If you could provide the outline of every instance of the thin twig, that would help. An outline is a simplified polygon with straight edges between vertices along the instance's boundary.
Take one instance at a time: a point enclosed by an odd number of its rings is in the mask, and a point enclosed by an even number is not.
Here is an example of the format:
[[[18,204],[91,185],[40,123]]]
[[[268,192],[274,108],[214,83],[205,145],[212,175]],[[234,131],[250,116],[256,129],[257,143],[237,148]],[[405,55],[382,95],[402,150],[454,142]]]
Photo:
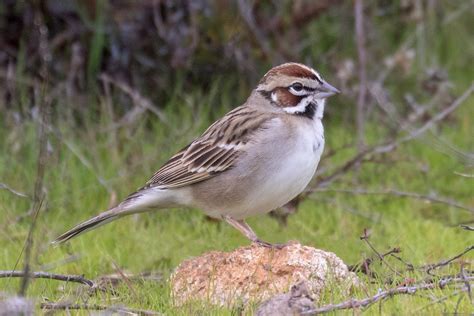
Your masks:
[[[90,280],[85,278],[81,275],[68,275],[58,274],[45,272],[39,271],[41,272],[30,272],[28,275],[29,278],[40,279],[48,279],[68,282],[72,282],[79,283],[92,287],[96,284]],[[26,276],[24,271],[4,271],[0,270],[0,278],[22,277]]]
[[[471,246],[467,248],[460,253],[448,259],[445,259],[439,262],[431,264],[426,264],[421,266],[415,267],[415,265],[406,261],[400,257],[392,253],[390,255],[401,262],[407,267],[408,271],[419,270],[426,271],[429,275],[437,277],[431,273],[432,270],[449,265],[451,263],[457,259],[461,258],[463,256],[474,249],[474,245],[471,245]],[[432,280],[431,276],[430,279],[424,280],[427,281]]]
[[[372,244],[369,240],[369,238],[370,234],[369,234],[367,229],[364,229],[364,234],[359,238],[362,240],[367,244],[372,251],[376,254],[380,261],[384,263],[389,269],[397,275],[401,276],[402,274],[399,272],[394,268],[384,259],[385,255],[381,254]],[[398,250],[399,253],[400,251],[400,249],[396,249]]]
[[[83,304],[61,303],[48,302],[46,303],[41,303],[40,308],[47,310],[94,310],[109,311],[113,313],[121,314],[150,315],[162,315],[161,313],[153,311],[148,310],[134,309],[123,307],[115,306],[95,305]]]
[[[455,260],[458,259],[467,253],[473,250],[474,250],[474,245],[470,245],[472,246],[466,248],[464,251],[456,255],[451,258],[444,260],[434,264],[432,264],[426,265],[421,267],[424,268],[425,268],[428,274],[433,275],[431,272],[432,270],[445,266],[449,264]]]
[[[375,151],[378,147],[372,147],[358,153],[354,156],[348,160],[341,166],[337,168],[329,175],[324,177],[317,182],[315,188],[309,188],[305,191],[305,195],[313,193],[315,189],[320,188],[324,188],[328,186],[340,177],[345,174],[356,166],[362,161],[369,155]]]
[[[474,178],[474,174],[469,174],[457,172],[455,171],[454,173],[457,175],[468,178]]]
[[[13,194],[20,197],[25,198],[30,198],[24,193],[20,192],[13,189],[9,186],[4,183],[0,183],[0,190],[4,190],[8,191]]]
[[[120,276],[122,280],[127,286],[132,293],[136,301],[139,298],[137,293],[134,288],[132,283],[125,273],[124,272],[116,263],[113,259],[112,261],[112,265],[113,264],[116,270]]]
[[[467,293],[470,300],[471,304],[473,303],[472,291],[472,287],[470,283],[467,278],[468,278],[468,276],[464,268],[464,264],[461,264],[460,273],[461,278],[466,281],[463,283],[465,284]]]
[[[394,123],[398,128],[397,132],[405,131],[409,133],[407,140],[415,138],[429,130],[431,131],[433,126],[437,121],[441,120],[454,110],[457,106],[455,101],[451,104],[456,106],[452,109],[446,108],[447,113],[442,115],[441,119],[434,118],[430,120],[430,124],[426,124],[421,128],[417,130],[411,125],[413,123],[423,115],[425,111],[432,107],[439,93],[434,95],[427,105],[416,113],[407,117],[409,118],[400,118],[394,109],[396,108],[387,98],[382,91],[382,86],[375,84],[369,90],[379,107]],[[438,136],[431,132],[432,140],[425,139],[425,142],[429,142],[432,147],[446,154],[457,157],[460,161],[465,161],[469,163],[474,161],[474,157],[472,155],[463,152],[458,149]]]
[[[381,146],[375,153],[385,153],[386,151],[390,151],[402,144],[413,139],[417,138],[430,129],[437,123],[442,120],[450,114],[455,110],[473,93],[474,89],[474,83],[471,83],[470,87],[466,91],[447,107],[434,116],[423,125],[420,128],[410,131],[409,135],[396,140],[387,146]]]
[[[34,190],[32,210],[33,210],[33,215],[24,249],[24,276],[21,282],[19,293],[20,296],[25,296],[27,292],[29,277],[31,254],[33,247],[33,234],[35,229],[38,216],[43,204],[44,199],[44,195],[43,191],[44,187],[44,179],[48,154],[47,149],[48,134],[45,125],[47,125],[49,121],[49,109],[51,100],[44,100],[40,102],[39,108],[41,124],[38,124],[39,131],[38,136],[39,150],[37,160],[37,170]],[[44,69],[45,80],[47,83],[47,68],[45,64]]]
[[[408,272],[409,271],[414,271],[415,267],[412,263],[408,262],[404,259],[399,256],[398,256],[393,253],[389,255],[396,259],[402,263],[402,264],[406,266]]]
[[[101,74],[100,79],[106,82],[113,84],[125,93],[130,96],[131,99],[140,107],[150,111],[158,117],[163,124],[168,124],[168,122],[165,114],[159,109],[147,98],[142,95],[136,90],[131,87],[125,83],[119,81],[112,78],[106,74]]]
[[[470,231],[474,231],[474,226],[470,226],[462,224],[461,226],[460,224],[460,227],[466,230]]]
[[[466,278],[457,277],[453,278],[444,278],[437,282],[427,283],[422,283],[409,286],[403,286],[394,288],[380,292],[373,296],[358,300],[359,299],[353,299],[337,304],[331,304],[315,308],[301,313],[303,315],[312,315],[332,312],[337,310],[352,309],[368,307],[378,302],[397,295],[401,295],[405,294],[412,295],[419,291],[436,289],[445,287],[452,284],[459,283],[472,282],[474,281],[474,275]]]
[[[44,264],[39,266],[39,269],[46,271],[51,270],[55,268],[59,267],[72,262],[78,261],[81,257],[81,255],[77,254],[71,254],[65,258],[59,259],[59,260],[47,263]]]
[[[445,295],[439,298],[434,299],[433,298],[431,302],[419,308],[412,311],[411,312],[412,315],[416,315],[420,313],[423,310],[429,307],[447,300],[448,299],[456,296],[463,292],[464,291],[454,291],[454,292],[448,295]],[[454,315],[458,315],[457,311],[452,314]],[[462,296],[459,297],[462,298]]]
[[[472,85],[449,106],[436,115],[419,128],[413,131],[407,136],[386,141],[380,143],[370,147],[356,154],[342,165],[337,168],[333,172],[316,183],[316,186],[305,191],[304,196],[311,194],[315,190],[319,188],[323,188],[328,186],[337,179],[351,170],[367,157],[376,154],[385,154],[394,150],[400,145],[413,139],[421,135],[438,122],[444,119],[448,115],[458,108],[471,94],[474,90],[474,84],[470,84]]]
[[[349,190],[351,189],[327,189],[324,188],[320,189],[315,189],[314,192],[329,192],[344,193],[356,195],[390,195],[400,197],[412,198],[417,199],[443,204],[453,207],[465,210],[474,213],[474,209],[460,204],[455,201],[445,198],[437,197],[430,195],[425,195],[413,192],[409,192],[401,191],[393,189],[387,189],[379,191],[372,191],[361,189]]]
[[[25,254],[24,260],[23,277],[20,284],[19,296],[25,296],[27,289],[29,281],[29,275],[30,267],[31,255],[33,244],[33,233],[36,226],[37,219],[42,206],[43,200],[41,200],[37,203],[35,203],[33,217],[24,246],[20,253],[20,258],[23,253]],[[19,257],[17,264],[20,259]],[[16,263],[15,266],[16,269]]]
[[[364,9],[363,0],[355,0],[354,5],[355,25],[356,39],[358,55],[358,71],[359,89],[357,103],[357,141],[359,152],[363,149],[365,145],[364,133],[365,125],[365,115],[367,95],[367,79],[366,62],[367,56],[365,46],[366,37],[364,29]]]
[[[96,178],[98,183],[104,187],[109,194],[112,194],[114,191],[112,187],[108,183],[95,169],[93,165],[80,151],[76,146],[76,145],[71,142],[63,137],[60,132],[51,126],[47,124],[48,131],[52,133],[60,142],[64,144],[69,151],[78,159],[80,163],[90,171]]]
[[[373,263],[374,259],[372,258],[367,258],[360,262],[360,263],[348,266],[349,271],[355,272],[359,272],[359,271],[371,277],[375,277],[376,276],[374,272],[370,269],[370,265]],[[393,248],[377,257],[380,259],[382,259],[389,255],[392,255],[396,253],[400,253],[401,249],[397,247]]]

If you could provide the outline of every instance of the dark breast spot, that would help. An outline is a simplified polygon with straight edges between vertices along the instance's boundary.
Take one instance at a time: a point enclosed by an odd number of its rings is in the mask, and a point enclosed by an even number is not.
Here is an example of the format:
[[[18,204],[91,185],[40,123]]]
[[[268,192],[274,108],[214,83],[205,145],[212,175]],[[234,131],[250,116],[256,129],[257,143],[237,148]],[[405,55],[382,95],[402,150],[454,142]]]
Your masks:
[[[317,153],[315,152],[320,148],[321,144],[320,141],[315,141],[317,142],[313,143],[313,149],[312,147],[313,153]]]

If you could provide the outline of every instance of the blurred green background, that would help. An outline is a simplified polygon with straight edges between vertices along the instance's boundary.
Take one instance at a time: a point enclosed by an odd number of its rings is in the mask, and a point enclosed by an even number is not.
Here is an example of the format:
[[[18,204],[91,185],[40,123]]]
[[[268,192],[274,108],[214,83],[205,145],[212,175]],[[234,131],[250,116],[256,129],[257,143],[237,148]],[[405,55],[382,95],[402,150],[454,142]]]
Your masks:
[[[243,102],[260,78],[272,66],[289,61],[303,62],[317,69],[328,82],[342,90],[342,94],[329,100],[325,120],[327,146],[311,190],[316,190],[269,216],[250,219],[250,223],[264,240],[281,243],[291,239],[335,253],[350,265],[375,255],[360,238],[365,227],[371,231],[371,241],[381,253],[393,247],[401,247],[400,257],[418,267],[453,256],[474,243],[473,233],[459,227],[474,223],[474,100],[473,96],[474,25],[472,1],[411,0],[389,1],[220,1],[204,0],[188,1],[142,0],[26,1],[2,0],[0,4],[0,270],[23,269],[25,241],[40,203],[41,207],[33,234],[31,270],[85,275],[91,279],[121,270],[136,273],[151,271],[162,275],[161,281],[144,280],[134,285],[119,285],[115,294],[78,292],[78,285],[47,280],[32,280],[27,294],[38,303],[64,300],[112,305],[117,304],[175,314],[236,314],[242,309],[220,309],[197,305],[182,309],[172,306],[166,277],[182,260],[212,250],[231,250],[249,242],[229,225],[209,221],[197,210],[162,211],[123,219],[83,236],[60,248],[50,248],[49,241],[73,225],[114,204],[142,185],[171,155],[205,130],[209,124]],[[465,290],[434,290],[423,294],[394,298],[379,306],[383,314],[472,312],[472,304]],[[373,265],[378,277],[358,273],[367,286],[350,295],[361,298],[386,286],[387,278],[398,284],[407,279],[420,280],[426,276],[422,270],[408,271],[401,262],[390,256],[400,275],[379,262]],[[472,271],[473,257],[470,252],[439,275],[459,273],[461,265]],[[18,293],[20,279],[0,279],[0,293]],[[337,303],[349,297],[330,290],[318,304]],[[371,307],[367,313],[378,313],[378,307]],[[356,20],[356,3],[362,4]]]

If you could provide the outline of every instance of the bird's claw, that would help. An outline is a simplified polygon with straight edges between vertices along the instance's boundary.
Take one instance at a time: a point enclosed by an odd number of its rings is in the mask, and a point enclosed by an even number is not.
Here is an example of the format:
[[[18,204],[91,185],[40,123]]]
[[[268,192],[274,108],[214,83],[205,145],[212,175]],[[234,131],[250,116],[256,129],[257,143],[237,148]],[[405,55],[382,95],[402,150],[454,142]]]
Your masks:
[[[272,249],[277,249],[279,250],[285,247],[288,244],[274,244],[258,239],[257,239],[253,241],[252,242],[260,246]]]

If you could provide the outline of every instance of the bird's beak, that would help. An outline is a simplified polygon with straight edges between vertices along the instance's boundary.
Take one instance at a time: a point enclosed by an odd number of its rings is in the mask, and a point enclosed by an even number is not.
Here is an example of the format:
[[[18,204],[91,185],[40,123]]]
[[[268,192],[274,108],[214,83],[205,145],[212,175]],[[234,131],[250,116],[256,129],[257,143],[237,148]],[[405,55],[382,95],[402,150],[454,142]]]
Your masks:
[[[336,88],[331,85],[325,81],[323,81],[323,84],[319,86],[317,90],[319,91],[318,96],[318,97],[322,98],[326,98],[334,95],[340,93],[340,91]]]

